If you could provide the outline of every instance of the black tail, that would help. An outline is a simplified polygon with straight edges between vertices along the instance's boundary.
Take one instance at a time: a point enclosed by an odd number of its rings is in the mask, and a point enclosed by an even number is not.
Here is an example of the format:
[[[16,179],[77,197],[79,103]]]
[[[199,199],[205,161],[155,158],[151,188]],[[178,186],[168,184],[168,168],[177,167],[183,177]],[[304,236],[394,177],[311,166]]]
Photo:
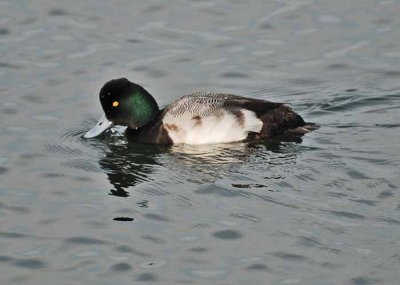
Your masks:
[[[307,122],[306,121],[305,125],[297,127],[293,129],[288,130],[289,133],[297,134],[299,135],[303,135],[312,131],[316,130],[320,128],[320,126],[316,125],[318,124]]]

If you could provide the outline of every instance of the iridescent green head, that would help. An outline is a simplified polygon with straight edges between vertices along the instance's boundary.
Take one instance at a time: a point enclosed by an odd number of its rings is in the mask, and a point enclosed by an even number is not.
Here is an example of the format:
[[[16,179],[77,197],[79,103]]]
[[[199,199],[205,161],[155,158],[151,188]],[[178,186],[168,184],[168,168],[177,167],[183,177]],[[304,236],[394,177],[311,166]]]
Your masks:
[[[89,132],[85,134],[86,139],[99,135],[114,124],[128,126],[128,128],[135,129],[143,126],[150,122],[159,112],[159,108],[154,98],[141,86],[131,82],[125,78],[121,78],[112,80],[106,83],[102,88],[99,95],[101,104],[105,114],[101,119]]]

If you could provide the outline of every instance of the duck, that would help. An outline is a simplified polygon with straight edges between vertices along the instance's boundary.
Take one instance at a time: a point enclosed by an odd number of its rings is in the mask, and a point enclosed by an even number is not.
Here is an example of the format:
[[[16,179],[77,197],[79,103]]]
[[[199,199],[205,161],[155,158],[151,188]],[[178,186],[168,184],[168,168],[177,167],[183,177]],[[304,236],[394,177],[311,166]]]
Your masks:
[[[303,118],[285,104],[244,97],[231,94],[198,92],[184,96],[164,108],[160,109],[154,97],[145,89],[141,86],[132,82],[125,78],[112,79],[103,85],[99,93],[100,102],[104,113],[96,125],[85,134],[83,138],[90,139],[98,136],[115,125],[127,126],[126,137],[141,143],[170,145],[175,144],[201,144],[230,143],[234,142],[265,139],[289,133],[301,136],[315,129],[315,124],[305,122]]]

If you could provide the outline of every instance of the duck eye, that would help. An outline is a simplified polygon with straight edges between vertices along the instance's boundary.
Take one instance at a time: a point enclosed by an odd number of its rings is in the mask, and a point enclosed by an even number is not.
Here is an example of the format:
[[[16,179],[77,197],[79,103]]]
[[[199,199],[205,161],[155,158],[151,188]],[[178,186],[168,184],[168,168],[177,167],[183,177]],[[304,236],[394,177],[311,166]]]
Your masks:
[[[118,101],[114,101],[112,104],[113,107],[115,107],[119,106],[119,102]]]

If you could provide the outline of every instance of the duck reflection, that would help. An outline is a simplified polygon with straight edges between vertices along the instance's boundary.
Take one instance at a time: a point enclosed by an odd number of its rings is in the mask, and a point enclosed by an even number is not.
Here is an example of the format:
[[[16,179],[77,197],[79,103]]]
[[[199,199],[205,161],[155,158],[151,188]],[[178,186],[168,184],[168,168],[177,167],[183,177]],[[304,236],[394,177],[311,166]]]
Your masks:
[[[104,157],[99,160],[99,165],[104,170],[107,175],[109,180],[113,187],[110,191],[110,195],[125,197],[129,196],[128,188],[143,182],[152,180],[149,177],[156,165],[160,165],[158,158],[160,154],[168,152],[167,148],[130,143],[129,142],[116,144],[111,142],[107,145],[109,149],[106,153]]]
[[[129,196],[129,189],[141,183],[155,180],[161,177],[151,173],[159,169],[171,170],[178,176],[177,180],[189,180],[196,183],[202,183],[213,182],[233,172],[238,171],[242,165],[253,157],[265,156],[266,163],[268,163],[268,157],[272,154],[286,154],[293,156],[293,150],[288,151],[286,146],[288,142],[301,143],[301,138],[294,138],[287,137],[261,142],[248,142],[225,144],[203,145],[184,145],[162,146],[141,144],[124,140],[117,141],[112,139],[107,141],[108,150],[103,158],[99,159],[99,165],[105,172],[112,187],[108,194],[123,197]]]

